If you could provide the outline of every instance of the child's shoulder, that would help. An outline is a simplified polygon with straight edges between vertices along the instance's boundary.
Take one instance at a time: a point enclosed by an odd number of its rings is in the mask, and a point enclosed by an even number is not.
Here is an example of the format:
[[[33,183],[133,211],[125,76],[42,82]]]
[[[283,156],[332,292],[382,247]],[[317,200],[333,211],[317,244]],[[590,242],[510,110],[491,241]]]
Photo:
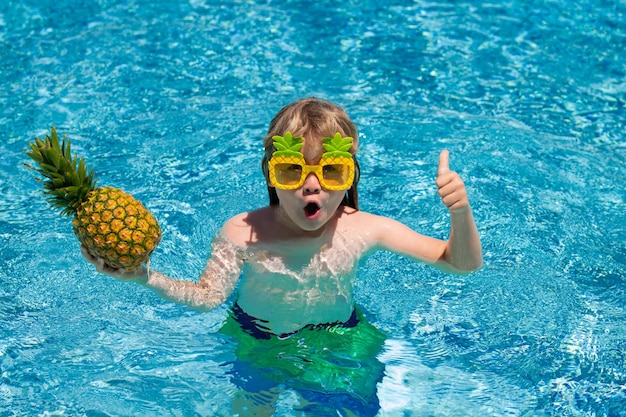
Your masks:
[[[407,227],[397,221],[385,216],[370,213],[347,207],[343,209],[339,220],[342,225],[353,233],[358,233],[364,236],[369,240],[376,241],[383,239],[391,233],[394,233],[401,228]]]
[[[376,239],[378,234],[377,231],[381,223],[385,221],[385,219],[379,216],[349,207],[343,207],[338,219],[338,227],[342,230],[349,233],[353,236],[359,235],[363,238],[367,238],[367,240]]]
[[[233,243],[238,246],[244,247],[251,243],[251,238],[258,233],[260,227],[271,223],[274,213],[274,209],[271,205],[253,211],[240,213],[227,220],[222,227],[221,234]]]
[[[351,207],[343,206],[340,218],[341,221],[346,223],[367,224],[374,225],[381,221],[385,220],[384,217],[373,214],[352,208]]]

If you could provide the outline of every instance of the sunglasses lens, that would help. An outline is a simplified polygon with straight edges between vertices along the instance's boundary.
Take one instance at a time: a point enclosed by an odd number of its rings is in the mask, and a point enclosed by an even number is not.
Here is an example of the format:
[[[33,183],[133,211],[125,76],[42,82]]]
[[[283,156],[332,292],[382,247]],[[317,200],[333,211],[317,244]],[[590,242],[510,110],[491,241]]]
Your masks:
[[[292,186],[298,184],[301,180],[303,169],[301,165],[295,164],[283,163],[279,163],[274,166],[275,172],[275,176],[277,183],[283,185],[288,186]]]
[[[328,165],[324,165],[322,173],[324,181],[328,186],[337,187],[344,186],[348,182],[349,176],[349,167],[345,164],[330,164]]]

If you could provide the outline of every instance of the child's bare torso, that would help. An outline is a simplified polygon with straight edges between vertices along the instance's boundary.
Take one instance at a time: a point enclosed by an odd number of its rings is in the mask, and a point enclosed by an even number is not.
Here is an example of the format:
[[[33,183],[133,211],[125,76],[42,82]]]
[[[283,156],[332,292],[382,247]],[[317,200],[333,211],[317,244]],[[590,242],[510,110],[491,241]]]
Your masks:
[[[271,332],[277,334],[286,333],[299,329],[308,324],[343,322],[349,319],[354,308],[353,293],[357,262],[362,254],[363,247],[350,240],[337,229],[314,240],[295,240],[279,242],[272,244],[251,245],[246,254],[244,272],[239,283],[237,301],[240,307],[248,314],[264,321]]]
[[[309,234],[283,226],[278,208],[268,207],[255,212],[247,213],[236,222],[240,226],[227,229],[224,241],[236,246],[243,263],[243,271],[237,285],[236,301],[244,312],[257,319],[273,333],[280,334],[295,331],[309,324],[343,322],[349,319],[354,309],[353,293],[357,264],[367,247],[366,240],[354,233],[348,233],[352,228],[346,227],[340,214],[318,231]]]

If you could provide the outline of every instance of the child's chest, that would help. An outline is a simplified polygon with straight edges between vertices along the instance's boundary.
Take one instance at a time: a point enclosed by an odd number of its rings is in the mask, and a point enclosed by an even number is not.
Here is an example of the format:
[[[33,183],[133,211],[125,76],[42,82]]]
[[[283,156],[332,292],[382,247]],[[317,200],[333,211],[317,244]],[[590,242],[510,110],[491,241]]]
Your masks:
[[[307,240],[294,240],[274,243],[270,245],[260,245],[250,250],[246,261],[249,267],[257,273],[265,273],[278,274],[296,277],[302,279],[307,279],[308,277],[333,276],[349,274],[356,265],[365,248],[358,240],[348,238],[340,233],[335,233],[325,239]]]

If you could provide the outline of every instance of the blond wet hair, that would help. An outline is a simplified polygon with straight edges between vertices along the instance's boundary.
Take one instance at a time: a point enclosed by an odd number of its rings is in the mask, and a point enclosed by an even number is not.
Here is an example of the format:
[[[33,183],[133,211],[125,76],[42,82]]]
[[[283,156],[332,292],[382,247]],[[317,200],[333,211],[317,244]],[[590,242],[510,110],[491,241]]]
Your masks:
[[[320,155],[323,153],[322,142],[323,137],[333,137],[338,131],[343,137],[353,137],[353,143],[350,152],[354,157],[355,165],[355,179],[351,188],[347,192],[341,204],[358,209],[358,194],[357,187],[360,171],[356,156],[358,145],[358,135],[356,126],[342,108],[330,102],[313,97],[299,100],[284,107],[278,112],[271,122],[267,133],[264,139],[264,146],[265,150],[262,165],[263,171],[268,187],[270,205],[277,205],[279,201],[275,189],[269,185],[268,163],[276,149],[272,137],[276,135],[281,136],[290,131],[294,137],[305,137],[305,146],[312,154]]]

